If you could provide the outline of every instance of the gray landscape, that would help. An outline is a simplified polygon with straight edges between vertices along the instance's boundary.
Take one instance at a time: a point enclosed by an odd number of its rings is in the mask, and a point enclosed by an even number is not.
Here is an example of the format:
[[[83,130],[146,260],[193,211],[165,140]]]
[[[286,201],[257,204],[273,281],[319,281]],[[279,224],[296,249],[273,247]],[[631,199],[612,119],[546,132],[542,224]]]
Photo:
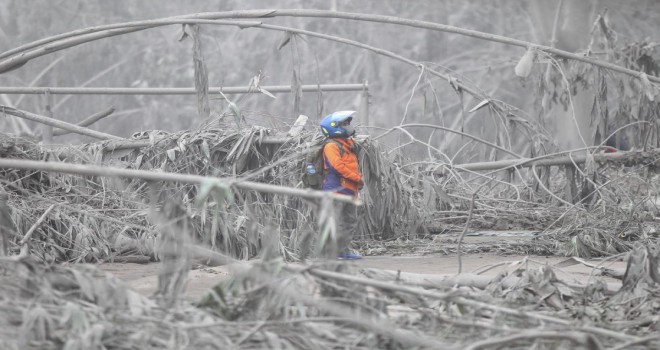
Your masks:
[[[659,349],[660,261],[660,3],[655,0],[462,0],[273,0],[158,1],[154,0],[0,0],[0,349],[640,349]]]

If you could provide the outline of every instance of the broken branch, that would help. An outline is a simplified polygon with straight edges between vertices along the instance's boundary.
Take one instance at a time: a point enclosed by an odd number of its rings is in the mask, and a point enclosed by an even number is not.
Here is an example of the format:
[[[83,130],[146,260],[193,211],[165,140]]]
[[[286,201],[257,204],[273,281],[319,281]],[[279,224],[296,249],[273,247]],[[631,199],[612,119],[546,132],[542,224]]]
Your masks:
[[[96,113],[74,125],[81,127],[85,127],[91,125],[97,121],[111,115],[115,110],[114,106],[109,108],[109,109]],[[56,130],[53,132],[53,136],[60,136],[72,133],[72,131],[64,130]]]
[[[4,113],[25,119],[31,120],[43,124],[48,125],[83,135],[104,140],[121,140],[122,138],[76,125],[51,118],[46,117],[25,111],[20,110],[11,107],[0,105],[0,113]]]

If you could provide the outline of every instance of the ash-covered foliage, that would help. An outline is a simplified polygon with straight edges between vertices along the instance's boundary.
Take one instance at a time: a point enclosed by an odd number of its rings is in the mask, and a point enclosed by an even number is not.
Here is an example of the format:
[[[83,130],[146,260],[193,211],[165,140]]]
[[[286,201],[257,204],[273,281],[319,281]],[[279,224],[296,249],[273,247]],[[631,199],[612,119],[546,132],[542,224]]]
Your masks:
[[[0,170],[1,185],[9,194],[8,204],[13,208],[12,216],[17,228],[12,237],[14,251],[18,250],[17,242],[49,205],[56,204],[56,208],[43,225],[37,228],[30,242],[34,254],[47,261],[78,261],[111,260],[114,256],[128,254],[157,255],[158,231],[152,213],[160,213],[170,220],[185,222],[198,242],[243,259],[255,256],[262,248],[264,236],[275,237],[284,256],[295,259],[319,237],[318,214],[324,203],[288,196],[240,190],[231,185],[236,182],[246,180],[287,187],[300,188],[306,155],[317,150],[322,140],[319,134],[309,133],[281,142],[268,141],[276,137],[271,130],[256,126],[241,128],[215,124],[200,129],[175,133],[152,132],[136,133],[133,140],[95,143],[78,146],[45,147],[6,136],[2,140],[2,157],[110,166],[124,168],[221,177],[225,180],[226,188],[222,189],[179,183],[148,182],[140,180],[95,177],[8,169]],[[359,238],[378,239],[415,235],[410,229],[421,229],[435,207],[435,187],[421,186],[422,179],[393,162],[376,143],[367,139],[360,142],[362,169],[368,184],[361,194],[364,204],[360,209]],[[137,142],[142,142],[144,147],[130,148]]]
[[[496,347],[517,348],[653,349],[657,347],[658,277],[659,254],[654,249],[638,245],[628,256],[627,270],[609,274],[621,280],[620,287],[595,275],[581,281],[557,278],[563,272],[558,268],[539,264],[527,259],[517,262],[493,278],[478,274],[422,275],[370,269],[358,271],[345,264],[327,263],[303,266],[287,264],[277,257],[258,262],[232,264],[233,277],[208,291],[206,296],[195,304],[180,297],[168,286],[181,287],[190,266],[178,269],[168,262],[163,263],[158,292],[149,298],[124,287],[121,282],[89,265],[47,266],[27,257],[5,259],[0,263],[3,273],[0,278],[1,344],[3,349],[226,349],[326,349],[331,348],[374,349],[479,349]]]
[[[324,227],[319,227],[319,213],[333,210],[325,202],[238,189],[232,184],[246,180],[287,187],[301,187],[301,176],[307,154],[316,150],[322,139],[311,132],[279,144],[269,141],[279,136],[261,127],[238,129],[233,125],[216,126],[171,134],[153,132],[136,134],[136,140],[104,142],[75,146],[44,147],[29,141],[3,136],[0,150],[2,157],[88,164],[100,164],[122,168],[217,176],[227,180],[223,188],[182,184],[5,169],[0,171],[0,182],[9,195],[7,201],[14,226],[9,247],[11,252],[18,252],[20,239],[51,204],[57,205],[28,241],[33,254],[46,261],[86,261],[111,260],[118,256],[137,255],[159,259],[159,231],[156,216],[184,224],[197,242],[242,259],[256,256],[268,242],[278,242],[279,250],[284,257],[295,260],[310,256]],[[531,253],[543,247],[542,252],[590,257],[615,254],[629,250],[635,241],[654,242],[658,231],[656,151],[633,153],[599,163],[591,160],[584,165],[575,164],[572,177],[562,168],[545,167],[534,170],[510,170],[511,178],[504,179],[448,170],[442,176],[432,167],[410,166],[395,160],[379,143],[362,140],[361,162],[367,185],[363,191],[358,240],[408,239],[432,233],[459,232],[464,229],[469,212],[471,195],[477,190],[469,229],[531,229],[540,231],[536,246],[512,247],[512,252]],[[565,191],[572,183],[575,190],[570,198]]]

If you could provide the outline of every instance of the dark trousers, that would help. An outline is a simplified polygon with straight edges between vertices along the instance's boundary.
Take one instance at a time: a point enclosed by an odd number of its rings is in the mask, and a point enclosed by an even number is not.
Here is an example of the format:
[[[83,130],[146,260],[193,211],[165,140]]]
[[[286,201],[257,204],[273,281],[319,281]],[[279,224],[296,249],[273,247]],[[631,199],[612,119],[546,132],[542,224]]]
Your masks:
[[[334,214],[337,231],[337,247],[340,252],[347,252],[350,248],[350,244],[357,230],[358,219],[357,216],[357,206],[351,203],[335,202],[334,205]]]

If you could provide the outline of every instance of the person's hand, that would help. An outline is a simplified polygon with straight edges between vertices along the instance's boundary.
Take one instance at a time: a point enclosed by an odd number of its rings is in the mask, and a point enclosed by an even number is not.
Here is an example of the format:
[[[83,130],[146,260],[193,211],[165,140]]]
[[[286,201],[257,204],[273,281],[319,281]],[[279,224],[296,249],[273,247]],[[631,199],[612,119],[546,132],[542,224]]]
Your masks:
[[[364,182],[363,180],[359,180],[358,183],[358,189],[362,189],[364,186]]]

